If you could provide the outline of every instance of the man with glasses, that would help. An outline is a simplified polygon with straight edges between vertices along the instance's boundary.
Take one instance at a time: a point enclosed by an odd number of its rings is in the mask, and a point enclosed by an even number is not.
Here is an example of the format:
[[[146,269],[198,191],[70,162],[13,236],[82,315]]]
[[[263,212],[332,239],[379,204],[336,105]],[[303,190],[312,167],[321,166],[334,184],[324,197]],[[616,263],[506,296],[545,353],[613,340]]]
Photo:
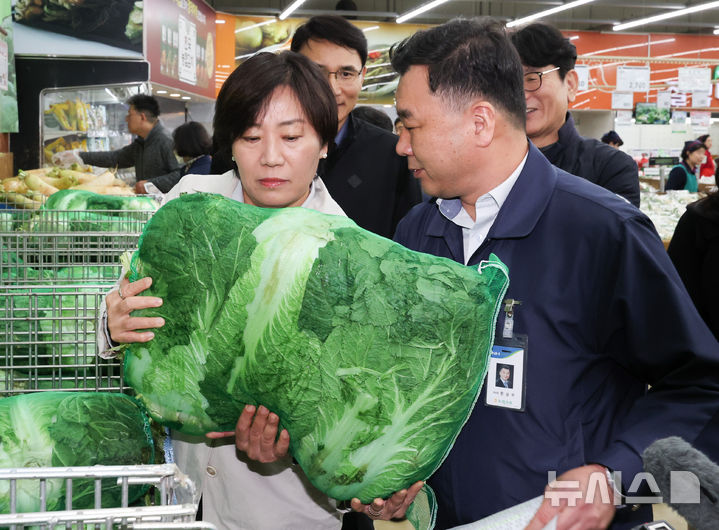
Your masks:
[[[526,129],[528,137],[554,165],[570,173],[580,176],[625,198],[638,207],[640,201],[638,167],[630,156],[597,140],[580,136],[568,111],[568,105],[576,99],[579,79],[574,68],[577,56],[576,47],[555,28],[541,23],[533,23],[519,30],[510,37],[520,56],[524,70],[524,88],[527,107]]]
[[[331,195],[351,219],[363,228],[391,239],[398,221],[421,199],[419,186],[408,171],[406,159],[397,155],[395,151],[397,136],[355,117],[351,113],[357,103],[366,69],[365,64],[368,55],[367,42],[362,31],[340,16],[315,16],[297,29],[292,39],[291,50],[307,56],[325,72],[336,99],[338,110],[338,133],[326,159],[321,161],[318,170]]]

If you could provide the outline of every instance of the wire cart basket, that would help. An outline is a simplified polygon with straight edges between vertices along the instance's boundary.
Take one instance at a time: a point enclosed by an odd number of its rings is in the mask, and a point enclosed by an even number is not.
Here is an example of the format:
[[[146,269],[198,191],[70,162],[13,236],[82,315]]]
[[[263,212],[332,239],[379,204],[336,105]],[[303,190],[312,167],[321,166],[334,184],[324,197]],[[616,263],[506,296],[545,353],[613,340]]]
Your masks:
[[[0,469],[0,490],[9,489],[10,503],[10,514],[0,514],[0,527],[15,530],[26,528],[55,529],[170,529],[174,528],[215,530],[215,526],[209,523],[193,520],[197,509],[195,487],[191,480],[173,464],[156,465],[68,467],[64,468],[34,468]],[[33,480],[37,482],[40,510],[36,512],[17,513],[17,482],[21,481]],[[72,502],[73,480],[90,479],[95,481],[94,509],[73,509]],[[159,504],[152,506],[128,506],[129,487],[143,484],[155,487],[159,493]],[[48,491],[48,481],[63,481],[66,501],[65,511],[45,511]],[[102,480],[116,480],[121,489],[121,498],[118,507],[102,508]]]
[[[9,395],[34,391],[57,390],[81,390],[124,391],[121,364],[117,361],[101,359],[97,354],[96,339],[96,326],[102,301],[121,274],[120,256],[125,252],[135,250],[144,226],[154,212],[147,210],[14,210],[0,210],[0,395]]]

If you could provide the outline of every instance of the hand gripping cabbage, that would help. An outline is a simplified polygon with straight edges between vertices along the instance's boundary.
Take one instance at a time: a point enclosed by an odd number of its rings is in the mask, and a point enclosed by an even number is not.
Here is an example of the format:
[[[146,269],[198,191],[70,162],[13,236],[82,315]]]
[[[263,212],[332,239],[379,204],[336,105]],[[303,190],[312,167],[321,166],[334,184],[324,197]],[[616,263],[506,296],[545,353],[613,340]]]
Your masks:
[[[148,222],[132,261],[130,281],[150,275],[154,284],[146,294],[163,297],[164,306],[137,313],[165,317],[166,323],[149,343],[133,344],[125,360],[125,376],[155,419],[190,435],[233,428],[245,403],[262,404],[281,417],[281,426],[290,432],[290,451],[315,486],[335,499],[384,497],[430,475],[444,459],[476,401],[484,379],[499,303],[508,283],[505,266],[495,259],[476,269],[413,251],[357,227],[351,220],[302,208],[260,209],[214,195],[192,193],[169,202]]]

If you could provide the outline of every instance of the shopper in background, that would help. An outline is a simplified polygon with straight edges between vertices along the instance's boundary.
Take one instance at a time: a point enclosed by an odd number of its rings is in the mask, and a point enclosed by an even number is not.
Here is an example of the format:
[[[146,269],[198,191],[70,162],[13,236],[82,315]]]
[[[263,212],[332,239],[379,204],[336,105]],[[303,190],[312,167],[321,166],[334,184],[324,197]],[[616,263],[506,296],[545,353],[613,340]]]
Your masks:
[[[607,144],[616,149],[619,149],[624,143],[620,136],[614,130],[610,130],[601,137],[601,142]]]
[[[397,117],[394,122],[394,130],[395,134],[399,136],[404,128],[403,124],[402,126],[401,118]]]
[[[367,56],[367,41],[362,31],[341,16],[314,16],[297,29],[292,40],[291,49],[304,55],[317,64],[325,73],[335,97],[338,109],[338,122],[337,133],[326,160],[321,161],[318,171],[330,193],[350,218],[363,228],[388,238],[392,236],[398,222],[421,198],[419,186],[408,171],[406,160],[395,152],[397,137],[391,133],[353,117],[351,111],[355,108],[362,86]]]
[[[126,168],[134,166],[136,181],[145,180],[170,173],[178,169],[179,165],[173,151],[173,143],[169,132],[161,123],[159,119],[160,111],[158,102],[154,97],[138,93],[127,100],[129,107],[126,119],[128,131],[138,137],[130,144],[116,151],[90,152],[74,152],[58,153],[53,156],[53,163],[60,165],[68,165],[73,162],[108,168]]]
[[[628,528],[652,519],[650,503],[636,509],[617,509],[600,491],[614,495],[606,471],[620,471],[625,493],[643,467],[641,452],[655,440],[676,434],[692,444],[719,410],[719,345],[699,317],[649,218],[618,196],[553,166],[526,137],[522,66],[501,22],[489,19],[456,20],[415,34],[392,50],[391,62],[401,76],[396,94],[397,111],[407,129],[401,133],[397,148],[432,199],[417,206],[399,223],[394,240],[414,250],[448,258],[474,267],[494,254],[507,265],[511,279],[505,300],[516,301],[511,315],[500,314],[496,329],[509,331],[516,340],[526,335],[528,349],[517,356],[526,386],[514,385],[524,409],[485,406],[487,385],[443,464],[428,480],[438,500],[437,530],[469,523],[542,494],[553,471],[576,496],[546,496],[528,530],[543,528],[556,515],[557,529],[578,528]],[[364,507],[353,501],[354,508],[387,517],[379,503]]]
[[[150,183],[163,193],[167,193],[184,176],[188,174],[209,174],[212,159],[210,155],[212,148],[212,141],[204,126],[197,122],[191,121],[177,127],[173,132],[173,141],[174,151],[178,157],[181,157],[184,163],[180,168],[168,174],[137,182],[135,186],[136,193],[142,194],[149,192],[144,185]]]
[[[706,157],[700,166],[699,175],[701,177],[714,177],[716,170],[716,164],[710,152],[712,145],[712,141],[711,136],[707,134],[699,137],[697,140],[704,144],[706,148],[705,153]]]
[[[352,112],[353,116],[387,131],[391,133],[393,132],[393,124],[391,118],[384,112],[368,105],[363,105],[361,106],[356,106]]]
[[[574,68],[577,56],[575,46],[554,27],[539,22],[524,27],[511,36],[513,44],[519,53],[524,69],[524,87],[527,107],[526,128],[529,139],[556,166],[624,197],[637,207],[640,203],[638,166],[630,156],[595,139],[581,137],[575,127],[573,119],[568,110],[569,104],[575,100],[578,86],[578,77]]]
[[[681,153],[681,163],[673,167],[669,174],[665,188],[667,190],[686,190],[693,193],[698,192],[698,185],[697,176],[698,168],[705,156],[706,148],[703,143],[698,140],[692,140],[685,143]]]
[[[240,202],[271,208],[302,206],[328,214],[343,215],[342,210],[329,194],[321,178],[316,176],[316,168],[336,133],[337,107],[324,75],[311,61],[296,53],[284,52],[279,54],[261,53],[243,62],[225,81],[216,101],[215,137],[220,152],[236,162],[236,168],[221,175],[186,175],[165,197],[169,201],[184,193],[205,192],[218,193]],[[335,530],[341,527],[341,514],[334,501],[313,487],[298,466],[293,466],[287,452],[290,437],[285,430],[267,446],[254,438],[269,425],[277,431],[278,417],[262,407],[247,406],[241,417],[246,425],[236,440],[192,437],[173,432],[173,446],[177,465],[193,479],[202,495],[202,517],[221,529],[274,530],[284,528]],[[108,338],[99,333],[100,351],[105,350],[110,342],[146,342],[153,339],[152,329],[163,325],[162,319],[130,317],[131,310],[160,306],[161,299],[140,294],[152,284],[149,277],[131,283],[122,278],[119,290],[114,290],[106,296]],[[246,443],[251,433],[253,442]]]
[[[686,210],[679,220],[668,248],[669,255],[701,316],[719,341],[719,189],[706,197],[688,205]]]

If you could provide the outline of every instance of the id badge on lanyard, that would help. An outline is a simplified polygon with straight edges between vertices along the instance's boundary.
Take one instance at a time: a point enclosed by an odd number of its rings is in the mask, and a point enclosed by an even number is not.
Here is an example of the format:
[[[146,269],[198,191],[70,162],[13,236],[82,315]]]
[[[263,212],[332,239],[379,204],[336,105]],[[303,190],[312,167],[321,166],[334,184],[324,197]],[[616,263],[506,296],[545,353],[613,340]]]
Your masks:
[[[485,383],[486,393],[485,406],[505,408],[521,412],[525,410],[526,386],[527,379],[525,370],[527,355],[528,336],[524,334],[518,334],[514,332],[514,315],[516,306],[521,304],[519,300],[507,299],[503,301],[504,319],[502,323],[501,332],[496,334],[490,357],[487,378]]]

